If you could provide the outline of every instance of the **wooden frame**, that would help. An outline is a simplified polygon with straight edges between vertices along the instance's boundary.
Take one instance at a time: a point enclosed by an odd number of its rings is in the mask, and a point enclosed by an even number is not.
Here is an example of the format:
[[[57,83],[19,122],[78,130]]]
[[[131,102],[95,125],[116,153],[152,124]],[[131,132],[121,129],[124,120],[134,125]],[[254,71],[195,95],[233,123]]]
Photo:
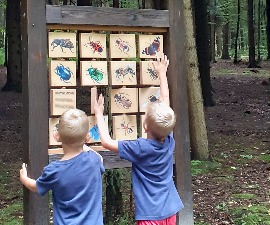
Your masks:
[[[175,159],[175,173],[176,177],[175,182],[185,207],[179,214],[176,224],[183,225],[193,225],[192,197],[190,165],[190,147],[189,142],[186,79],[185,75],[186,65],[184,50],[185,35],[183,29],[179,29],[179,26],[184,27],[183,10],[183,0],[166,0],[162,1],[164,10],[145,10],[87,7],[63,6],[45,6],[45,1],[27,0],[22,0],[22,45],[23,63],[24,121],[24,146],[24,160],[28,165],[30,177],[37,178],[41,171],[48,161],[48,105],[43,103],[48,102],[48,87],[46,61],[46,52],[47,39],[46,30],[54,29],[67,30],[96,31],[109,31],[159,33],[164,35],[164,52],[170,57],[170,66],[168,72],[168,76],[171,94],[171,104],[178,118],[175,129],[174,134],[176,138]],[[38,225],[49,224],[49,210],[47,197],[41,199],[24,188],[24,224],[33,224]],[[110,157],[104,159],[104,163],[108,168],[112,168],[111,158],[117,159],[114,153],[109,153]],[[37,71],[39,71],[39,76],[35,76]],[[121,161],[116,160],[119,166]],[[130,163],[126,163],[125,166],[130,166]],[[174,76],[169,76],[173,72]]]

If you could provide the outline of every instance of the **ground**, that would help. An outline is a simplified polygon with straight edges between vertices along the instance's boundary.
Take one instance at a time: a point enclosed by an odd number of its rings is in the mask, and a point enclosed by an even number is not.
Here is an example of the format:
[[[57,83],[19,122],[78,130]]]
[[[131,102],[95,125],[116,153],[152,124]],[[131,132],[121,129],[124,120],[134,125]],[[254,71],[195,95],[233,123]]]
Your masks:
[[[270,87],[269,82],[270,62],[262,62],[262,68],[253,70],[248,68],[245,63],[236,66],[230,61],[220,61],[211,65],[211,78],[214,92],[213,97],[217,106],[205,108],[205,114],[209,143],[209,149],[211,157],[208,163],[206,172],[200,173],[201,169],[196,170],[196,166],[203,163],[199,161],[194,161],[194,175],[192,181],[192,185],[194,196],[194,215],[195,221],[201,224],[250,224],[243,222],[243,211],[258,205],[266,207],[270,215],[270,194],[269,190],[270,180],[269,146],[270,110]],[[0,153],[1,171],[8,168],[7,172],[12,179],[12,183],[5,183],[6,187],[12,186],[12,194],[6,190],[0,192],[0,210],[18,199],[21,188],[18,177],[18,173],[22,156],[22,93],[0,92],[0,122],[1,126],[0,143],[1,149]],[[249,223],[252,224],[270,224],[269,220],[261,216],[260,223]],[[3,85],[4,79],[0,77],[0,86]],[[236,223],[239,219],[240,223]]]

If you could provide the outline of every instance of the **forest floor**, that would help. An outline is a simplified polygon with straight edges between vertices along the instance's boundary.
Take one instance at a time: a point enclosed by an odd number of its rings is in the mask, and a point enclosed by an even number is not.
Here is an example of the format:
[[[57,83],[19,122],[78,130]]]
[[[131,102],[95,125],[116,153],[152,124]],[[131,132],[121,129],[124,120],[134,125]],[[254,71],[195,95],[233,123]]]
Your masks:
[[[217,106],[205,108],[205,113],[208,135],[211,160],[207,162],[194,161],[192,165],[193,174],[194,216],[196,224],[212,225],[227,224],[263,225],[270,224],[270,193],[269,189],[270,183],[270,139],[269,135],[270,125],[270,62],[262,62],[262,68],[253,70],[247,68],[246,64],[233,65],[231,61],[220,61],[212,65],[211,70],[212,85],[214,90],[213,97]],[[1,148],[0,155],[0,224],[18,224],[6,221],[21,219],[22,215],[21,207],[22,189],[18,178],[22,155],[22,93],[0,92],[0,144]],[[0,73],[0,87],[5,82]],[[11,209],[7,208],[12,205],[16,205]]]

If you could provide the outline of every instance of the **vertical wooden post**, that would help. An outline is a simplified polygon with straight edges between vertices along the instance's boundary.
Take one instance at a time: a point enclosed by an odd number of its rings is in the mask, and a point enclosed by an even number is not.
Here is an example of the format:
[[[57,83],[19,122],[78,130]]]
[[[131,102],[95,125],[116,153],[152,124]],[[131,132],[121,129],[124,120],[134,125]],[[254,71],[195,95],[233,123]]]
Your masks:
[[[185,207],[181,210],[177,219],[177,225],[194,225],[193,212],[193,207],[191,181],[191,167],[189,131],[188,105],[186,72],[185,45],[185,34],[183,14],[183,0],[164,0],[162,8],[170,10],[170,27],[168,32],[164,38],[164,52],[168,55],[170,62],[168,73],[168,79],[170,90],[170,94],[171,104],[177,116],[176,126],[174,130],[174,137],[176,141],[175,158],[175,171],[176,178],[175,180],[178,191]]]
[[[24,150],[23,160],[28,166],[28,174],[32,179],[37,179],[45,165],[48,163],[48,96],[47,59],[47,52],[46,48],[47,44],[45,5],[45,0],[40,1],[32,0],[21,0],[21,7],[22,35],[22,70],[23,92],[23,152]],[[49,206],[48,195],[41,197],[36,194],[24,189],[24,212],[24,224],[31,225],[49,225]]]

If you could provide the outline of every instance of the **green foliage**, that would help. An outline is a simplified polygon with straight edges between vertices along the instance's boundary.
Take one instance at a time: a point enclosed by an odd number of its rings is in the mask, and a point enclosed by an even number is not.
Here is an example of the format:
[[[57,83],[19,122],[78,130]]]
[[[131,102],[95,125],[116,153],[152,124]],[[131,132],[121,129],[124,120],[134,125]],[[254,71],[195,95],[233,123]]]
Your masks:
[[[256,195],[254,194],[244,193],[240,193],[238,194],[233,194],[232,197],[234,199],[252,199],[256,197]]]
[[[221,164],[217,162],[203,161],[196,160],[192,160],[191,163],[191,172],[192,176],[195,176],[200,174],[204,174],[208,173],[212,171],[216,171],[220,169],[221,168]]]
[[[3,48],[0,48],[0,66],[4,65],[5,61],[5,52]]]
[[[17,201],[0,210],[0,219],[1,223],[0,224],[11,225],[19,225],[23,224],[22,211],[22,203],[21,201]]]

